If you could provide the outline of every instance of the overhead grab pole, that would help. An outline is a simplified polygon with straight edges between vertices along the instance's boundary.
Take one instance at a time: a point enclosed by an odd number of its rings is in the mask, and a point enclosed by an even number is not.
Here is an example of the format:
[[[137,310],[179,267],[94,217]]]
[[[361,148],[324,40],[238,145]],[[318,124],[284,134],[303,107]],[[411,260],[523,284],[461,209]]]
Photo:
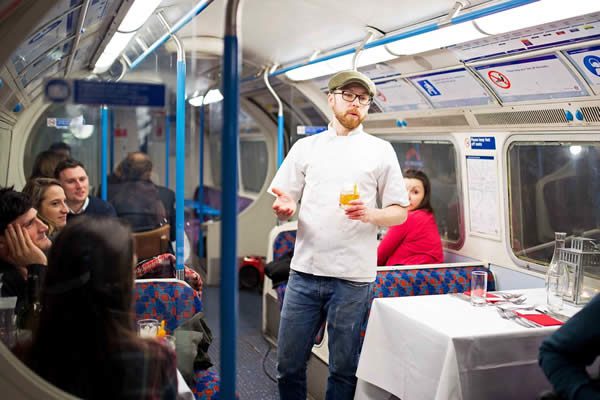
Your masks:
[[[133,60],[129,66],[131,70],[137,67],[147,56],[153,52],[163,44],[167,42],[170,38],[194,18],[211,4],[213,0],[201,0],[186,14],[171,27],[168,27],[168,31],[147,48],[143,53],[134,60]]]
[[[273,72],[277,68],[276,64],[269,68],[265,68],[263,76],[265,84],[269,91],[275,99],[278,105],[278,117],[277,119],[278,123],[277,146],[277,167],[279,168],[283,162],[284,152],[284,120],[283,107],[282,102],[277,94],[272,87],[269,81],[269,73]]]
[[[464,22],[471,21],[489,15],[504,11],[528,4],[536,2],[540,0],[510,0],[506,2],[469,12],[464,12],[457,16],[451,19],[451,24],[458,24]],[[436,21],[427,24],[379,39],[371,42],[364,45],[364,49],[367,49],[383,45],[436,30],[448,24],[439,25]],[[270,76],[277,76],[298,68],[305,66],[351,54],[355,52],[356,48],[350,48],[312,59],[306,62],[297,63],[270,73]]]
[[[222,207],[221,252],[221,292],[220,325],[223,338],[221,342],[221,378],[220,395],[225,400],[234,400],[236,389],[236,374],[238,299],[237,248],[237,214],[238,162],[239,118],[240,75],[240,52],[237,35],[238,29],[238,16],[240,0],[228,0],[226,4],[226,10],[222,75],[224,102],[223,106],[222,153]]]

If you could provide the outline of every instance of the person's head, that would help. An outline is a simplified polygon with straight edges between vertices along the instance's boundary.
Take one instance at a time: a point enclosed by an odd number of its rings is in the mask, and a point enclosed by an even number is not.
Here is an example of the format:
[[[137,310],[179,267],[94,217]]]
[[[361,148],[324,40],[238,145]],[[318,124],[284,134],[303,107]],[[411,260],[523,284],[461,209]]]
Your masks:
[[[82,163],[76,160],[71,159],[67,159],[60,162],[56,168],[55,173],[55,178],[59,181],[65,192],[67,202],[70,207],[81,205],[84,203],[89,194],[89,182],[87,174]]]
[[[328,102],[333,112],[335,120],[340,123],[345,129],[352,130],[358,127],[366,117],[368,112],[369,107],[376,92],[376,88],[373,82],[365,75],[357,71],[343,71],[333,76],[328,83],[329,94],[328,95]]]
[[[112,398],[106,394],[119,388],[110,387],[103,389],[101,384],[107,385],[106,377],[88,373],[102,367],[93,364],[99,360],[123,350],[119,344],[128,342],[133,343],[139,341],[133,328],[134,245],[130,230],[114,219],[106,218],[90,219],[84,216],[68,224],[59,234],[49,255],[47,271],[41,298],[43,306],[38,326],[33,335],[33,341],[27,362],[33,370],[55,385],[79,397],[86,398]]]
[[[411,169],[407,169],[403,174],[404,180],[409,197],[410,204],[407,210],[412,211],[422,209],[433,213],[433,209],[431,205],[431,187],[429,179],[423,171]]]
[[[49,150],[64,157],[65,158],[70,158],[71,156],[71,147],[67,144],[63,142],[55,142],[50,145]]]
[[[33,243],[42,250],[45,251],[51,247],[51,243],[47,236],[48,227],[37,217],[37,211],[32,205],[30,198],[26,194],[16,191],[10,186],[5,188],[0,188],[0,258],[5,259],[8,255],[8,250],[6,242],[6,228],[11,224],[23,227],[26,231]]]
[[[49,150],[39,153],[36,157],[29,180],[38,177],[54,178],[54,173],[56,168],[58,164],[66,158],[65,156],[54,152]]]
[[[65,193],[59,182],[55,179],[49,178],[36,178],[28,181],[28,182],[22,191],[29,196],[32,202],[33,206],[38,212],[38,216],[42,221],[48,225],[50,234],[56,230],[60,230],[66,226],[68,210]]]
[[[120,175],[122,179],[127,181],[138,180],[150,180],[153,165],[148,155],[142,152],[130,152],[127,156],[119,165],[120,167]]]

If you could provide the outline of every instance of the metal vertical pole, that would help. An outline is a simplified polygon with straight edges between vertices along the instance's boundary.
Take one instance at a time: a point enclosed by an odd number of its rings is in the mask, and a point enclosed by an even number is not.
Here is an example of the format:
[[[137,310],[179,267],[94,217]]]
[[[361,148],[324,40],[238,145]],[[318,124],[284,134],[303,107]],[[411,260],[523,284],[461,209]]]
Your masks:
[[[184,280],[184,197],[185,193],[184,189],[185,181],[185,85],[186,73],[185,54],[182,46],[177,37],[174,35],[172,36],[178,47],[177,64],[177,83],[176,106],[176,279]]]
[[[221,398],[225,400],[234,400],[236,389],[236,375],[238,300],[237,246],[237,211],[238,163],[239,107],[240,81],[239,72],[240,66],[237,30],[239,0],[228,0],[226,8],[222,79],[224,95],[222,141],[222,208],[221,251],[221,300],[220,319],[221,333],[223,338],[221,342]]]
[[[198,217],[200,222],[197,249],[199,258],[202,258],[204,253],[204,233],[202,228],[203,216],[204,193],[203,191],[204,181],[203,177],[204,173],[203,163],[204,165],[204,138],[205,132],[204,128],[205,120],[205,107],[203,103],[198,111],[200,112],[199,119],[199,177],[197,201],[199,205],[198,210]]]
[[[101,121],[101,196],[102,200],[107,201],[107,168],[108,126],[108,107],[104,105],[100,107]]]
[[[170,130],[171,120],[170,116],[167,114],[165,118],[165,187],[169,188],[170,174],[170,140],[171,134]]]

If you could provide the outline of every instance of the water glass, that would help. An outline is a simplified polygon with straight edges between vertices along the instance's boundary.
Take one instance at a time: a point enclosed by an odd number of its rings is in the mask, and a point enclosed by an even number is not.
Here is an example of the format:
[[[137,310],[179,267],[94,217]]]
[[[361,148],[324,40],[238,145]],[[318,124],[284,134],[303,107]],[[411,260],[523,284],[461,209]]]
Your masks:
[[[9,348],[13,347],[16,343],[16,327],[14,311],[16,303],[17,297],[2,297],[0,300],[0,340]]]
[[[486,304],[487,288],[487,271],[473,271],[471,274],[471,289],[470,294],[471,304],[474,306],[482,306]]]
[[[155,319],[144,319],[138,321],[138,332],[140,337],[145,338],[154,338],[157,336],[160,325],[159,321]]]

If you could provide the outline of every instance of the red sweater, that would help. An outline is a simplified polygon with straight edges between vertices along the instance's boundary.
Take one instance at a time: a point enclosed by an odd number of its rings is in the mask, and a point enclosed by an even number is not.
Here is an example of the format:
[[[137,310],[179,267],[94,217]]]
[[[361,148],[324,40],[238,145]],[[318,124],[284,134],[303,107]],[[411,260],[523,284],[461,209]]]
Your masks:
[[[403,224],[390,227],[386,235],[378,247],[378,266],[403,265],[432,264],[435,263],[443,263],[443,253],[441,240],[435,220],[434,215],[426,210],[416,210],[408,213],[407,220]]]

